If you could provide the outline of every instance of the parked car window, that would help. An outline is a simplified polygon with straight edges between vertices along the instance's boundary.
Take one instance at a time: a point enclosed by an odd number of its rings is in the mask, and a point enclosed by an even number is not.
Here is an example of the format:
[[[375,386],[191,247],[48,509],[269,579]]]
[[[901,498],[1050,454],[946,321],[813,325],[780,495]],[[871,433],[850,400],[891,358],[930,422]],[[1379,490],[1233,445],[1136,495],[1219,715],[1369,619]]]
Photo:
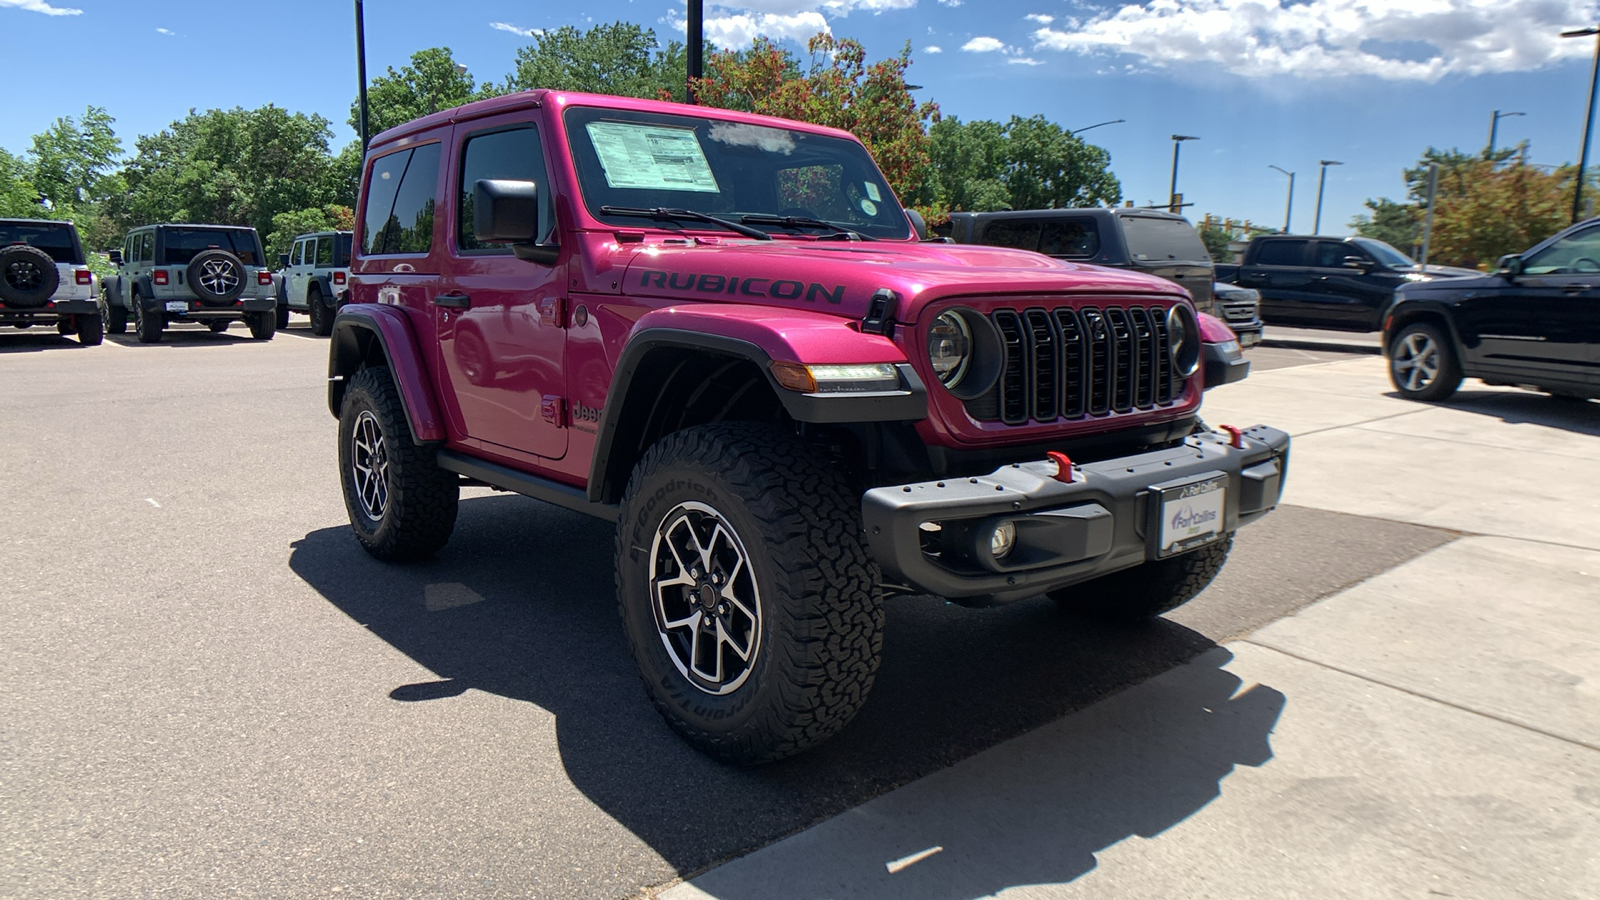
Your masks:
[[[138,238],[137,258],[139,262],[148,264],[154,262],[154,236],[153,232],[143,232]]]
[[[1121,216],[1122,227],[1132,258],[1138,261],[1178,261],[1209,265],[1211,258],[1197,232],[1188,222],[1182,219],[1148,216]]]
[[[353,234],[348,232],[340,232],[335,237],[335,246],[336,250],[333,266],[338,267],[349,267],[353,240]]]
[[[1414,260],[1387,243],[1369,238],[1355,238],[1347,243],[1361,247],[1382,264],[1391,268],[1413,268],[1417,265]]]
[[[1339,268],[1343,266],[1346,257],[1357,257],[1365,261],[1370,261],[1370,257],[1362,249],[1343,242],[1320,241],[1316,244],[1314,266],[1324,268]]]
[[[1098,255],[1100,248],[1100,237],[1095,220],[1085,218],[1046,221],[1043,225],[1038,251],[1048,255],[1077,258],[1090,258]]]
[[[74,239],[74,231],[71,225],[39,223],[0,223],[0,247],[23,242],[49,254],[55,262],[75,265],[83,262],[78,241]]]
[[[1296,266],[1304,264],[1304,250],[1308,242],[1296,240],[1274,241],[1263,242],[1256,256],[1255,262],[1260,265]]]
[[[1017,220],[998,220],[988,223],[982,234],[981,243],[989,245],[1036,251],[1040,246],[1041,226],[1037,221]]]
[[[237,255],[244,264],[252,266],[260,264],[255,235],[251,232],[241,230],[170,228],[165,231],[163,265],[187,265],[196,255],[208,249],[215,248],[229,251]]]
[[[436,197],[440,145],[435,143],[414,148],[396,192],[392,210],[383,227],[382,254],[426,254],[431,248]]]
[[[387,224],[392,213],[399,186],[413,151],[407,149],[376,158],[372,163],[366,190],[366,204],[362,235],[363,254],[373,255],[382,253]]]
[[[300,266],[303,262],[305,241],[297,241],[294,245],[290,257],[290,266]]]
[[[334,265],[333,240],[332,236],[325,236],[315,239],[315,264],[319,267],[330,267]]]
[[[548,178],[542,146],[538,131],[530,126],[506,130],[494,131],[469,136],[464,148],[457,211],[457,246],[463,251],[509,253],[509,246],[502,242],[479,242],[473,234],[473,192],[477,181],[499,179],[531,181],[537,185],[546,223],[554,228],[554,195]],[[543,242],[548,235],[541,235],[538,241]]]
[[[1583,273],[1600,273],[1600,225],[1580,231],[1561,239],[1527,258],[1524,263],[1524,273],[1532,275]]]

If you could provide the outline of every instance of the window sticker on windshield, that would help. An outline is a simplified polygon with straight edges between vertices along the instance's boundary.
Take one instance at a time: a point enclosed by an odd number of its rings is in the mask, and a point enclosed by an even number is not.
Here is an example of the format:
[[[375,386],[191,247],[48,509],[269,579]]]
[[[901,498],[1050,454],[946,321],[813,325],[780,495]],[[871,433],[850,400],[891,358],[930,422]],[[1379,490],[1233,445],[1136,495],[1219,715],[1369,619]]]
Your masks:
[[[620,122],[591,122],[585,126],[603,168],[608,187],[620,189],[670,190],[719,194],[719,188],[695,132],[689,129]]]
[[[875,183],[869,182],[864,182],[863,185],[867,194],[869,199],[874,202],[882,202],[882,197],[879,188]]]
[[[866,199],[862,199],[859,204],[862,211],[869,216],[877,216],[877,206],[873,201]]]

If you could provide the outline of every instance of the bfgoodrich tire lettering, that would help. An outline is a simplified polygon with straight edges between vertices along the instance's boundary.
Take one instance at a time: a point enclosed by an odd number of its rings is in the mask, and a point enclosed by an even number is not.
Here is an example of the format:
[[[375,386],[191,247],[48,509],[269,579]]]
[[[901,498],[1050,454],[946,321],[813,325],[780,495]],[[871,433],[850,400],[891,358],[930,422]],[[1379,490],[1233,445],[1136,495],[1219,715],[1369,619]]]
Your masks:
[[[1230,551],[1233,538],[1229,536],[1217,542],[1178,556],[1152,561],[1078,585],[1052,591],[1048,595],[1067,611],[1110,622],[1134,622],[1162,615],[1188,602],[1206,588],[1220,571]]]
[[[804,751],[838,732],[856,714],[871,688],[881,651],[883,618],[877,570],[862,546],[858,504],[833,467],[803,443],[773,428],[740,423],[694,427],[666,437],[649,450],[634,471],[622,501],[617,533],[617,591],[625,632],[649,696],[670,726],[695,747],[720,760],[741,764],[765,763]],[[718,678],[715,658],[703,655],[699,675],[686,671],[684,649],[694,612],[683,596],[705,598],[698,614],[708,620],[729,600],[708,636],[730,633],[734,640],[719,647],[727,677]],[[696,529],[714,565],[681,578],[664,536],[692,545],[684,529]],[[731,562],[743,558],[745,570],[723,571]],[[681,594],[663,605],[663,591]]]
[[[459,496],[459,478],[437,466],[435,448],[418,446],[412,439],[399,396],[387,367],[363,369],[350,380],[341,409],[339,433],[339,466],[345,504],[357,540],[374,557],[390,561],[417,559],[434,553],[448,541],[456,520]]]

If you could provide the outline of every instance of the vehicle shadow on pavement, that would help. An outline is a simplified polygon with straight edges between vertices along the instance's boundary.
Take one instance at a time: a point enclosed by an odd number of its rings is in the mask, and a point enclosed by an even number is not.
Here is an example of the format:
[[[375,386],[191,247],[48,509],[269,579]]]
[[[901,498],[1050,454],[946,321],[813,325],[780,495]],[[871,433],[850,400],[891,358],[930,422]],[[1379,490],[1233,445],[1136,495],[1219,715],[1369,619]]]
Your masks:
[[[189,347],[221,347],[244,343],[257,343],[247,336],[247,331],[237,334],[227,331],[220,333],[214,333],[204,329],[170,329],[164,331],[159,342],[151,344],[140,343],[134,334],[106,335],[105,340],[126,347],[139,349],[180,348]]]
[[[1600,402],[1555,396],[1529,391],[1479,390],[1463,389],[1436,406],[1493,417],[1509,424],[1530,424],[1561,429],[1591,436],[1600,436]],[[1399,393],[1390,391],[1385,396],[1403,400]]]
[[[438,675],[437,680],[408,685],[372,684],[398,702],[440,702],[474,689],[533,704],[555,715],[558,750],[572,784],[685,875],[772,842],[893,788],[1062,717],[1216,647],[1207,637],[1167,621],[1119,630],[1068,617],[1047,600],[1034,599],[991,610],[967,610],[924,597],[890,599],[883,662],[872,696],[854,722],[834,740],[798,758],[755,769],[728,768],[690,749],[657,717],[637,679],[615,610],[612,525],[511,495],[464,498],[454,539],[435,559],[411,565],[385,565],[366,556],[344,525],[314,531],[293,545],[290,568],[353,621]],[[1151,726],[1174,765],[1145,772],[1143,778],[1167,783],[1159,792],[1146,785],[1136,796],[1143,810],[1102,792],[1093,773],[1062,769],[1105,805],[1081,813],[1123,822],[1123,834],[1140,833],[1158,820],[1178,820],[1217,794],[1218,767],[1177,765],[1189,740],[1182,729],[1201,725],[1212,735],[1220,722],[1195,708],[1166,728]],[[1230,717],[1242,731],[1233,744],[1259,745],[1271,723]],[[1049,877],[1067,877],[1085,865],[1080,853],[1050,870]],[[1227,690],[1206,701],[1225,705]],[[530,811],[545,801],[529,796]]]
[[[50,326],[41,330],[17,330],[1,325],[11,333],[0,333],[0,353],[33,352],[56,349],[94,349],[79,343],[76,335],[60,335]]]

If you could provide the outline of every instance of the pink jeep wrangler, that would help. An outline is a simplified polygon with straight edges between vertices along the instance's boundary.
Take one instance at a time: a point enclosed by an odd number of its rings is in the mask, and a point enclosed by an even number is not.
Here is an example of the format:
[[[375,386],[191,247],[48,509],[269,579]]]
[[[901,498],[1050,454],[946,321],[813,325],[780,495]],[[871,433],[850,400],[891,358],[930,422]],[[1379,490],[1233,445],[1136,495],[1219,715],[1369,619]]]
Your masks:
[[[1044,594],[1075,610],[1124,620],[1163,614],[1197,595],[1224,564],[1234,531],[1277,505],[1286,471],[1288,435],[1268,427],[1211,431],[1196,417],[1204,386],[1244,372],[1232,335],[1167,280],[1062,262],[1029,252],[925,241],[860,142],[845,132],[731,111],[535,90],[443,111],[377,136],[365,163],[348,305],[339,310],[331,341],[329,408],[339,420],[340,481],[356,538],[376,558],[399,561],[437,552],[452,534],[462,484],[501,488],[616,522],[616,589],[623,625],[649,695],[669,724],[696,747],[723,760],[753,764],[799,753],[838,732],[864,703],[879,663],[884,593],[929,594],[972,605]]]

